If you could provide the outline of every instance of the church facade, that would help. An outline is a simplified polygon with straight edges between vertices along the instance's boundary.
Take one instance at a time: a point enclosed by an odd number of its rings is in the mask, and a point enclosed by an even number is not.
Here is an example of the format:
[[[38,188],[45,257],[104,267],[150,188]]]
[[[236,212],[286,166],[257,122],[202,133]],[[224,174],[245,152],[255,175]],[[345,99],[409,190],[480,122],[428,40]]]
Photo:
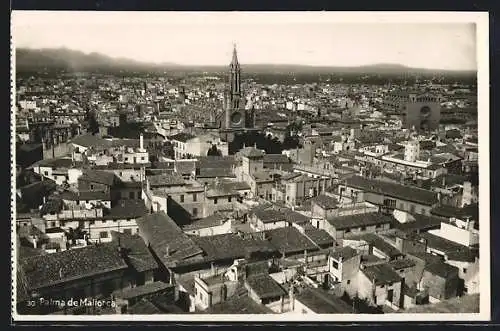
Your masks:
[[[253,129],[255,124],[255,114],[254,109],[246,109],[246,99],[241,88],[241,67],[238,60],[236,46],[233,50],[232,60],[229,66],[230,68],[228,80],[228,84],[224,92],[223,111],[217,118],[217,125],[226,141],[230,141],[235,133],[239,131],[245,131],[249,129]]]

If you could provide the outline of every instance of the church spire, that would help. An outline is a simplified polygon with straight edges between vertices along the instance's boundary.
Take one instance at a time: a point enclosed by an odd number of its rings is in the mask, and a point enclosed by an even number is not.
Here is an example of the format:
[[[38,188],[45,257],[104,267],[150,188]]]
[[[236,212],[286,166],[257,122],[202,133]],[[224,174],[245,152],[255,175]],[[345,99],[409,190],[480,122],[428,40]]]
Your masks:
[[[234,68],[239,67],[239,64],[237,54],[236,45],[234,42],[233,47],[233,53],[232,57],[231,66]]]
[[[230,91],[229,90],[231,100],[230,104],[233,109],[240,109],[240,102],[241,84],[241,80],[240,76],[241,74],[241,70],[237,55],[236,46],[234,43],[233,48],[233,55],[232,60],[230,66],[229,83]]]

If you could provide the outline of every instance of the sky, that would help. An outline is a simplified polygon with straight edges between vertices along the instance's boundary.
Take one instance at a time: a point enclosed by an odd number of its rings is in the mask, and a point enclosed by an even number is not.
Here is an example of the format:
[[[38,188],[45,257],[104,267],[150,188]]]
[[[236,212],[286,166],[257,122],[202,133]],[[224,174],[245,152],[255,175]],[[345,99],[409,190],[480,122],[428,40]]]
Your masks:
[[[160,63],[167,62],[188,65],[226,65],[230,62],[233,44],[237,45],[239,59],[241,64],[293,64],[327,66],[355,66],[386,63],[422,68],[454,70],[476,70],[476,25],[470,16],[419,13],[389,13],[378,15],[371,13],[328,13],[324,12],[292,13],[255,13],[221,12],[217,13],[145,12],[68,12],[14,11],[12,17],[12,34],[15,47],[40,48],[56,48],[63,47],[88,53],[96,52],[115,57],[124,57],[140,61]]]

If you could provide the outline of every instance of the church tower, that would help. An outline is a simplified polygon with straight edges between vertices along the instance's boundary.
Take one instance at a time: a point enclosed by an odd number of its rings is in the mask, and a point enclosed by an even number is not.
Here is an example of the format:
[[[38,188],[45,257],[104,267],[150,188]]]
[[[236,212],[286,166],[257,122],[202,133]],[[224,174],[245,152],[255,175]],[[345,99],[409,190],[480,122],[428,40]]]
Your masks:
[[[241,69],[237,54],[236,46],[234,46],[233,51],[232,60],[229,66],[228,88],[225,92],[224,112],[224,129],[241,129],[248,126],[245,108],[245,104],[241,89]]]
[[[233,51],[232,60],[230,66],[229,84],[230,88],[230,93],[231,107],[234,109],[240,109],[241,89],[241,70],[240,65],[238,61],[236,46],[234,46]]]

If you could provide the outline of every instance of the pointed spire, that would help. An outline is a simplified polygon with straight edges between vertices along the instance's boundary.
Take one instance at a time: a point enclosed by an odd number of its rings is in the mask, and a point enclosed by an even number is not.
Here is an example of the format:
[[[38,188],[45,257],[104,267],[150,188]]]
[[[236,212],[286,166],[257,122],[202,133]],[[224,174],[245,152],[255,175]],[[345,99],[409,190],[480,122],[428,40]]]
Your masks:
[[[233,43],[233,54],[232,58],[231,65],[232,66],[236,67],[240,65],[239,64],[237,54],[236,45],[237,44]]]

